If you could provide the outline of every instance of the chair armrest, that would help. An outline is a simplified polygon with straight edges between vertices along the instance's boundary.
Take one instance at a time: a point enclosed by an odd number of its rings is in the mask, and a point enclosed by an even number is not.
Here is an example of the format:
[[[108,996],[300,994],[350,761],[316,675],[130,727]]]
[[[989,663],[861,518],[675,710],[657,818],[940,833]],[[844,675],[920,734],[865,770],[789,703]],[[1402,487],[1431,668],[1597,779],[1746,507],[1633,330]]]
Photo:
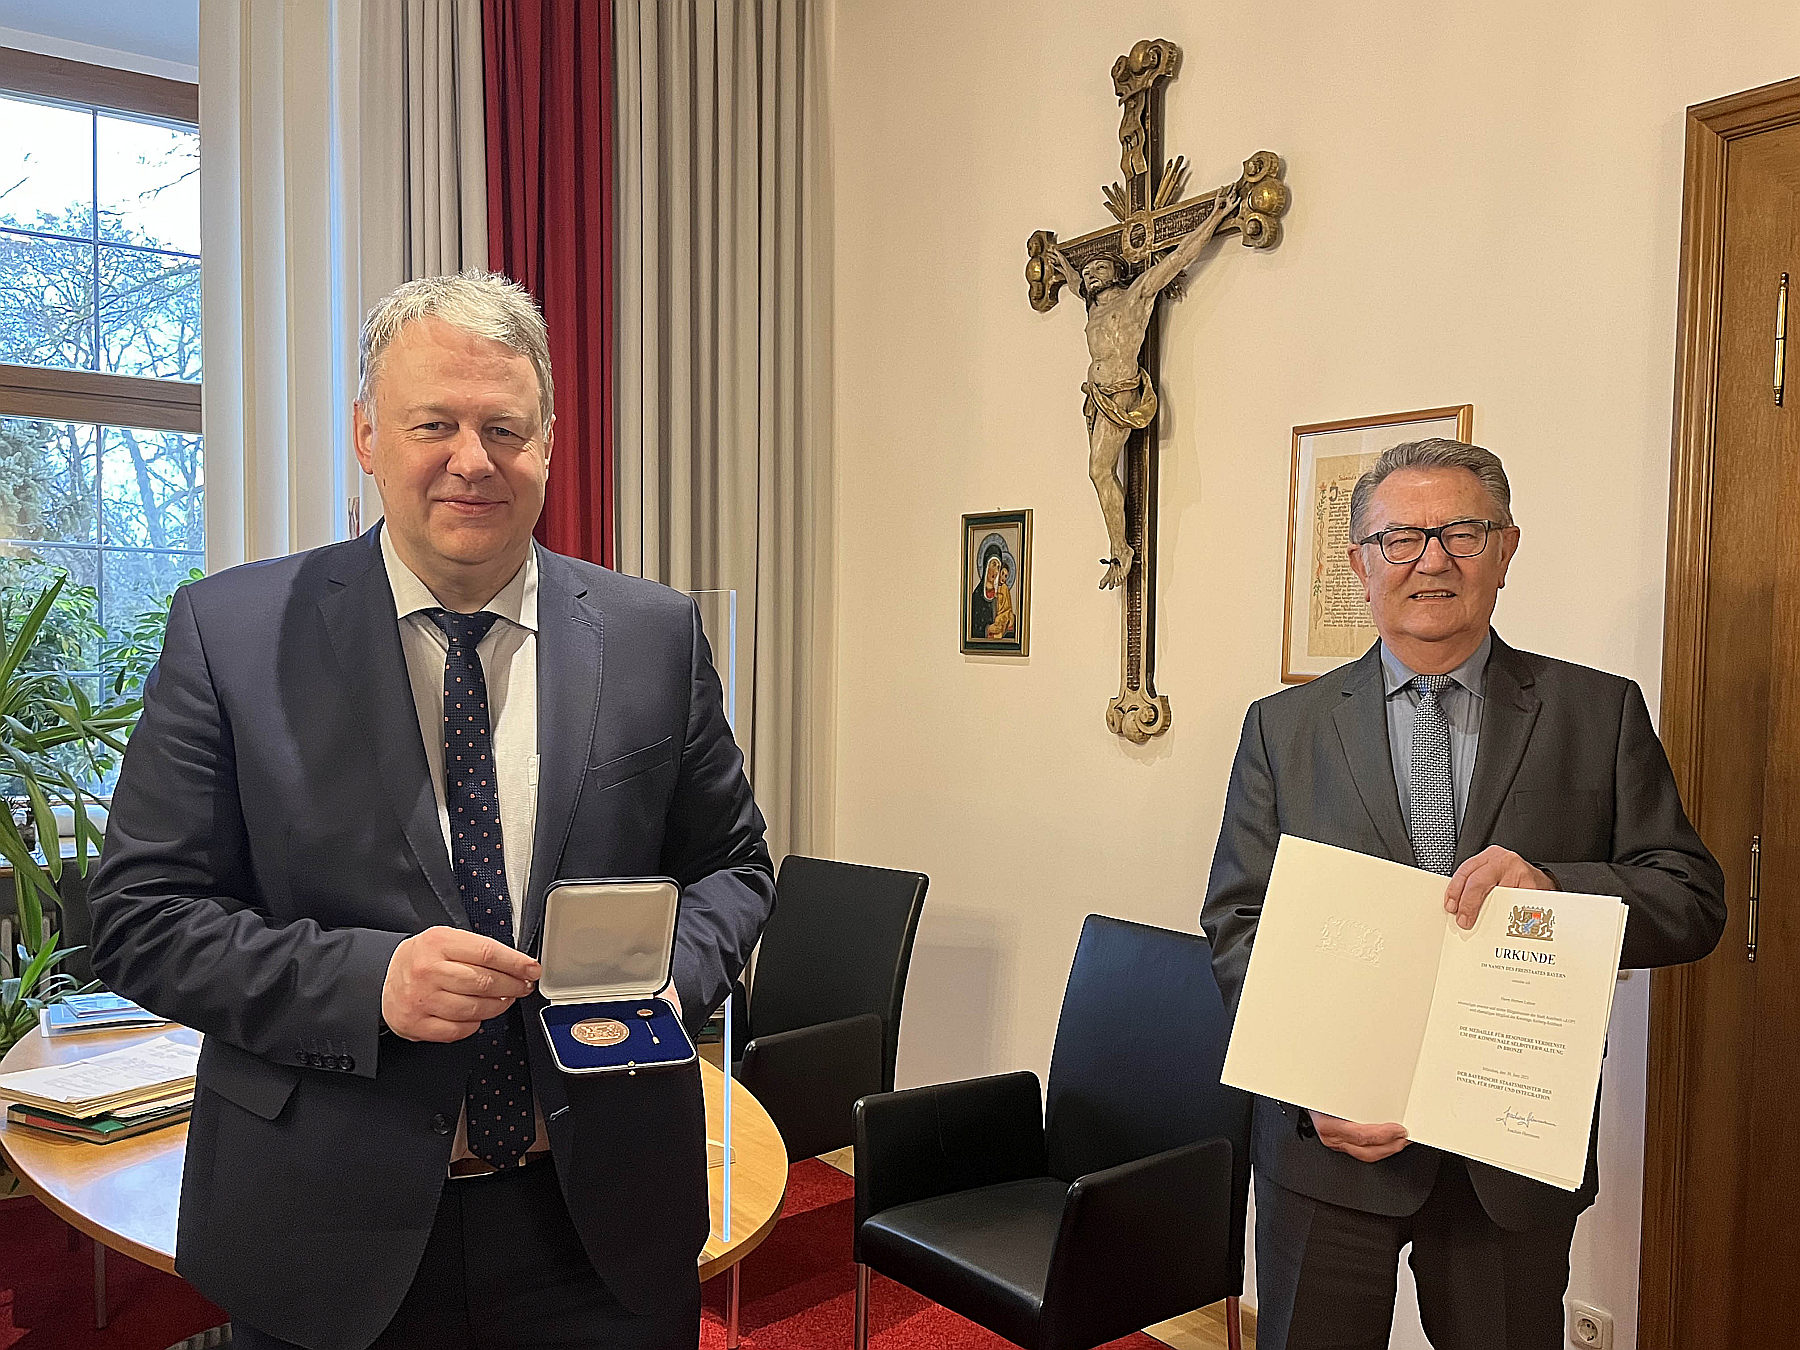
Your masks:
[[[1045,1285],[1043,1328],[1062,1328],[1051,1342],[1077,1331],[1080,1344],[1099,1344],[1242,1291],[1242,1266],[1232,1269],[1230,1227],[1244,1219],[1232,1211],[1232,1144],[1216,1137],[1083,1176],[1071,1185]]]
[[[849,1145],[853,1137],[853,1107],[858,1098],[883,1090],[883,1021],[878,1014],[865,1014],[755,1038],[745,1047],[738,1074],[744,1085],[768,1111],[786,1143],[791,1162]]]
[[[855,1103],[856,1232],[859,1251],[861,1225],[871,1216],[901,1204],[983,1186],[1045,1175],[1047,1168],[1039,1079],[1033,1072],[1020,1072],[867,1096]]]

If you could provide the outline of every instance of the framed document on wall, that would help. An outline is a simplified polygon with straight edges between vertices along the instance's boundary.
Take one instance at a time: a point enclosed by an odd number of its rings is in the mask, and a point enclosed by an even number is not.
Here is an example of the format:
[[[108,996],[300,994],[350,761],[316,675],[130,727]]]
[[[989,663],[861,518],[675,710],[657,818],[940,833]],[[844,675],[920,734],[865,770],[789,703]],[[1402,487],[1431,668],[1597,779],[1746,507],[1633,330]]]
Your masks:
[[[1293,429],[1286,595],[1281,679],[1285,684],[1307,681],[1361,655],[1377,639],[1362,588],[1348,562],[1350,501],[1355,482],[1384,451],[1400,443],[1440,437],[1468,442],[1473,433],[1473,404],[1461,405],[1298,426]]]

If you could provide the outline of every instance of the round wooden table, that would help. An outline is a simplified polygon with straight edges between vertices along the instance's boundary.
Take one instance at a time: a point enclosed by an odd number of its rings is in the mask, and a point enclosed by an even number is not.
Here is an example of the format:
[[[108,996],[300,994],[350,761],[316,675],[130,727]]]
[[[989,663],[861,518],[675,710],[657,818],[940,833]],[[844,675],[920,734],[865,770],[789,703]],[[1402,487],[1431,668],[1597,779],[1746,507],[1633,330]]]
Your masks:
[[[177,1212],[187,1130],[183,1124],[104,1146],[59,1139],[0,1121],[0,1150],[25,1185],[47,1208],[96,1242],[164,1272],[173,1273]],[[752,1093],[733,1081],[730,1240],[721,1240],[725,1179],[721,1146],[725,1079],[719,1068],[700,1060],[708,1135],[711,1234],[699,1258],[702,1281],[727,1271],[765,1239],[779,1215],[787,1180],[786,1149],[773,1122]],[[197,1044],[198,1034],[183,1027],[46,1037],[34,1029],[0,1061],[0,1073],[81,1059],[166,1035]],[[734,1325],[737,1299],[734,1279],[729,1300]]]

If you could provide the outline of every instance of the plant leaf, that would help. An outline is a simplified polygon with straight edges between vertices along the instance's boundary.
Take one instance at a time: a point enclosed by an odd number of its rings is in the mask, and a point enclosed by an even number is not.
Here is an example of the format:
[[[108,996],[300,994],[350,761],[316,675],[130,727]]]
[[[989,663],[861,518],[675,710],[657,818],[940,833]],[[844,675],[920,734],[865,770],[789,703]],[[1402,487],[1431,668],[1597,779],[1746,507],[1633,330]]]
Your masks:
[[[0,686],[7,684],[23,661],[67,579],[66,575],[58,577],[46,590],[22,622],[13,639],[0,659]]]

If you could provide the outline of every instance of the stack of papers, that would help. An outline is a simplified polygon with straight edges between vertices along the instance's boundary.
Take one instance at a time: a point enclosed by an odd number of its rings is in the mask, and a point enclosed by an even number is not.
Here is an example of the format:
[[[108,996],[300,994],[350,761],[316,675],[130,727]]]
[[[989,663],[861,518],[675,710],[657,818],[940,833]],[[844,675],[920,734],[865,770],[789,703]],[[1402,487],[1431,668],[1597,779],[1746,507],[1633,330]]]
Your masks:
[[[7,1119],[10,1123],[68,1138],[102,1144],[133,1137],[186,1121],[191,1113],[192,1089],[177,1096],[85,1117],[44,1110],[15,1103],[8,1107]]]
[[[154,1027],[168,1024],[168,1020],[148,1011],[132,1001],[110,992],[71,996],[60,1002],[47,1005],[40,1010],[40,1030],[46,1037],[91,1031]]]
[[[61,1135],[104,1144],[184,1121],[191,1107],[199,1049],[164,1036],[155,1041],[68,1064],[46,1066],[0,1076],[0,1099],[9,1099],[8,1122]]]

